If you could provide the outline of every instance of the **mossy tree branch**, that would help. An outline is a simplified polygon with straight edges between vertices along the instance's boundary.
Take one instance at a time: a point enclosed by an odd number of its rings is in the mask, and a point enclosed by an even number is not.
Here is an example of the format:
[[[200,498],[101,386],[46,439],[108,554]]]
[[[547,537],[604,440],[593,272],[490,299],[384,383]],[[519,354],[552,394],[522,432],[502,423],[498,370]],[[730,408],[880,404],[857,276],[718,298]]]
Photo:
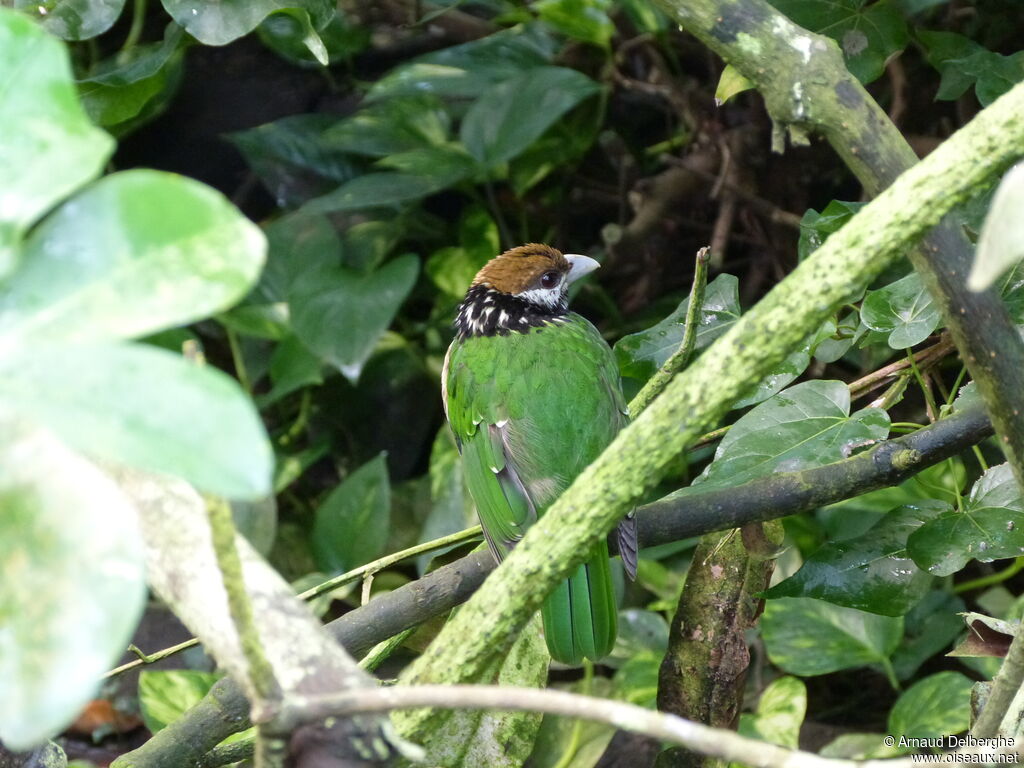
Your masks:
[[[965,201],[981,185],[1019,156],[1024,138],[1024,84],[1001,97],[919,164],[908,170],[767,295],[683,373],[578,477],[567,492],[529,531],[513,551],[409,669],[405,682],[456,682],[473,678],[507,647],[547,594],[660,476],[682,449],[714,424],[735,401],[772,370],[810,331],[819,326],[841,303],[860,293],[866,281],[917,241],[956,205]],[[415,738],[431,720],[421,712],[401,719],[408,734]]]

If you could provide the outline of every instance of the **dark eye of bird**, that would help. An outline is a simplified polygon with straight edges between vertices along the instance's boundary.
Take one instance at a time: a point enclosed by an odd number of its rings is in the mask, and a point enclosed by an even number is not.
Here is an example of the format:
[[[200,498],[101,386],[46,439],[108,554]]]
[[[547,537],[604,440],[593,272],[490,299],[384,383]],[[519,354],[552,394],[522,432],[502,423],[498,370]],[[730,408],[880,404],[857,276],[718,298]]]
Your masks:
[[[551,271],[543,274],[540,281],[542,287],[548,289],[555,287],[559,281],[559,272]]]

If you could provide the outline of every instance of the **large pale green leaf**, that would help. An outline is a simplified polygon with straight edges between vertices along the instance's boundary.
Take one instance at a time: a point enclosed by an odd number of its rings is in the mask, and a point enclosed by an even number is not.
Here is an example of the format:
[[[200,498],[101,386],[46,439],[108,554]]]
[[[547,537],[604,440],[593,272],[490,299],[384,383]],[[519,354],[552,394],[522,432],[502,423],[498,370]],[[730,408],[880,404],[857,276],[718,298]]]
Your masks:
[[[933,738],[945,735],[961,733],[971,726],[971,690],[974,682],[959,672],[947,671],[934,674],[919,681],[904,692],[897,701],[889,714],[888,733],[914,738]]]
[[[390,489],[385,455],[381,454],[355,471],[325,499],[316,511],[312,533],[311,544],[319,568],[324,572],[337,573],[352,569],[371,561],[383,554],[388,539],[390,524]]]
[[[59,340],[63,342],[135,337],[200,319],[237,301],[255,282],[265,259],[265,236],[223,196],[203,184],[172,174],[138,169],[108,176],[66,203],[33,232],[25,244],[25,258],[0,298],[0,351],[10,345]]]
[[[853,446],[887,438],[890,421],[885,411],[867,407],[850,415],[850,397],[848,388],[843,382],[817,380],[797,384],[756,407],[737,421],[719,445],[714,460],[692,486],[697,493],[703,487],[741,484],[754,478],[777,472],[792,471],[820,466],[846,458],[846,452]]]
[[[687,296],[670,315],[655,325],[643,331],[625,336],[616,343],[614,349],[621,375],[645,381],[657,371],[679,347],[685,332],[685,320],[690,301]],[[741,315],[738,292],[738,279],[734,276],[722,273],[707,285],[696,332],[695,350],[700,350],[708,346],[726,331]]]
[[[46,426],[84,453],[145,469],[180,476],[203,490],[233,498],[261,498],[271,491],[272,453],[254,405],[232,378],[212,368],[198,366],[174,354],[148,346],[125,344],[38,344],[0,357],[0,399],[4,406]]]
[[[215,673],[184,669],[172,670],[143,671],[140,675],[138,685],[139,705],[144,722],[151,733],[155,734],[177,719],[204,697],[220,676]]]
[[[141,541],[134,508],[113,482],[82,457],[74,453],[47,432],[4,419],[0,451],[0,605],[0,679],[4,683],[0,701],[0,738],[10,749],[29,749],[63,730],[97,692],[100,675],[117,660],[129,640],[146,600]]]
[[[373,85],[367,97],[376,100],[406,95],[428,93],[444,97],[463,98],[474,98],[486,92],[494,85],[532,68],[542,66],[550,62],[559,46],[542,25],[536,24],[503,30],[480,39],[428,54],[393,69]]]
[[[922,526],[908,538],[907,547],[909,554],[918,565],[935,575],[944,576],[957,572],[972,558],[984,562],[1019,556],[1024,549],[1024,501],[1007,463],[990,468],[975,484],[961,511],[952,510]]]
[[[899,9],[887,0],[872,2],[868,0],[771,0],[772,4],[798,24],[814,32],[828,35],[838,42],[849,70],[864,83],[871,82],[882,74],[887,59],[905,47],[908,41],[907,24]]]
[[[289,297],[293,327],[300,340],[312,350],[339,369],[349,379],[355,381],[378,341],[391,322],[415,281],[418,270],[418,260],[414,255],[406,254],[367,274],[339,266],[324,266],[306,271],[295,279],[290,288]]]
[[[99,173],[114,147],[112,139],[89,121],[78,101],[65,48],[28,18],[0,7],[0,125],[4,126],[4,139],[0,144],[0,255],[0,277],[10,270],[16,258],[18,239],[24,230],[57,202]]]
[[[14,7],[27,12],[34,16],[48,32],[66,40],[83,40],[97,36],[111,27],[120,15],[125,4],[125,0],[49,0],[45,3],[38,0],[14,0]]]
[[[938,501],[923,500],[915,504],[904,506],[890,512],[864,534],[856,537],[827,543],[812,554],[795,574],[772,587],[766,594],[769,598],[788,597],[812,597],[849,607],[889,616],[902,616],[922,599],[930,587],[934,577],[918,567],[906,552],[907,537],[924,523],[950,510],[949,504]]]
[[[782,598],[767,601],[761,622],[762,634],[769,657],[773,663],[791,674],[811,676],[872,664],[887,665],[889,657],[899,644],[903,629],[902,619],[876,615],[808,598]]]
[[[566,68],[545,66],[530,69],[504,81],[485,92],[469,109],[461,125],[460,137],[467,150],[485,166],[492,168],[510,160],[523,152],[572,107],[601,90],[599,85],[578,71]]]
[[[861,319],[868,328],[887,334],[888,345],[894,349],[905,349],[924,341],[940,324],[941,316],[917,273],[914,272],[878,290],[869,291],[862,305]]]
[[[1024,207],[1024,165],[1019,164],[1009,171],[1001,181],[993,199],[978,241],[975,257],[968,280],[968,289],[979,291],[991,286],[1000,275],[1019,262],[1024,255],[1024,226],[1020,214]]]
[[[287,9],[296,9],[306,11],[317,29],[330,22],[335,4],[329,0],[219,0],[215,2],[196,2],[192,0],[162,0],[162,4],[169,14],[194,37],[206,45],[224,45],[251,32],[270,14]]]

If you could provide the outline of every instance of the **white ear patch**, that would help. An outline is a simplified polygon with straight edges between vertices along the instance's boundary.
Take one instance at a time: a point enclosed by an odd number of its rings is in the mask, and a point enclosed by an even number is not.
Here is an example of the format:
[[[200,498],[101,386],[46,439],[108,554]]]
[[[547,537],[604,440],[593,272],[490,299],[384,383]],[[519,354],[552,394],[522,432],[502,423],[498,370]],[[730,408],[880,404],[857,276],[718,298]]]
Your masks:
[[[550,311],[554,311],[564,306],[564,278],[555,286],[551,288],[535,288],[520,292],[516,296],[536,306],[541,307]]]

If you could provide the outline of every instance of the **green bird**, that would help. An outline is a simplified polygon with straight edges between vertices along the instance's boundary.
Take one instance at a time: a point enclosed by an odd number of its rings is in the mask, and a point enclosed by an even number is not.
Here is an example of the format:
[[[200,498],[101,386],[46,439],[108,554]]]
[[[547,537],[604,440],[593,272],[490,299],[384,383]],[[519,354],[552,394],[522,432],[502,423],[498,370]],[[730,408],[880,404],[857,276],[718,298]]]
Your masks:
[[[583,317],[567,310],[568,285],[600,266],[593,258],[564,253],[543,244],[527,244],[502,253],[479,270],[457,312],[455,337],[446,356],[441,382],[445,411],[463,460],[464,472],[491,552],[499,562],[577,477],[598,456],[627,422],[627,410],[613,353],[597,330]],[[617,609],[607,543],[603,541],[594,548],[585,562],[547,598],[541,608],[546,642],[553,659],[576,666],[585,657],[595,661],[610,653],[617,633]],[[631,515],[618,526],[618,541],[627,573],[635,578],[637,545],[635,522]]]

